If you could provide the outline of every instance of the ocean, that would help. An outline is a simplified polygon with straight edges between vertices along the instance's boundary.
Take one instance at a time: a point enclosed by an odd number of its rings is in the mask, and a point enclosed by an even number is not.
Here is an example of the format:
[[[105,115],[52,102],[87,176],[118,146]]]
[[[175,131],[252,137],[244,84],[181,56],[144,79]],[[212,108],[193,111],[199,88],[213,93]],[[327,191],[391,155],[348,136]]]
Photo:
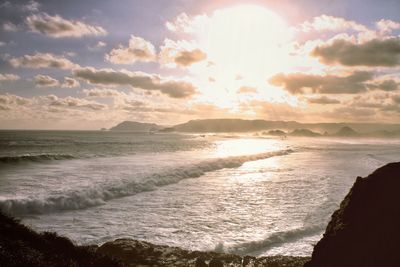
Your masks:
[[[102,131],[0,131],[0,208],[35,229],[41,231],[53,231],[71,238],[76,244],[99,244],[122,237],[144,240],[154,243],[196,250],[208,250],[260,256],[281,254],[285,255],[306,256],[311,254],[313,246],[321,237],[332,213],[336,209],[358,176],[366,176],[380,166],[400,159],[400,140],[393,139],[299,138],[284,139],[230,134],[215,134],[129,133]]]

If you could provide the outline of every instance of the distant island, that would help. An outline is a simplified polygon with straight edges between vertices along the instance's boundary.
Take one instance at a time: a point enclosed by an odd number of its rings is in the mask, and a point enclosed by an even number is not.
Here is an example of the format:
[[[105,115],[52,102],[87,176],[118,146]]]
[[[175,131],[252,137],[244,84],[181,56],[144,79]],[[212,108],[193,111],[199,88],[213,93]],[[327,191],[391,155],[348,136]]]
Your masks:
[[[130,121],[125,121],[109,129],[110,131],[114,131],[133,132],[148,132],[157,131],[162,129],[166,127],[164,127],[153,123],[145,123]]]
[[[124,121],[109,129],[110,131],[129,132],[173,132],[196,133],[230,133],[234,132],[239,133],[252,132],[256,132],[260,135],[281,136],[291,136],[316,137],[320,136],[343,137],[400,137],[400,124],[368,123],[302,123],[294,121],[280,121],[258,120],[230,119],[204,119],[202,120],[191,120],[187,122],[170,127],[163,126],[153,123],[146,123],[131,121]]]

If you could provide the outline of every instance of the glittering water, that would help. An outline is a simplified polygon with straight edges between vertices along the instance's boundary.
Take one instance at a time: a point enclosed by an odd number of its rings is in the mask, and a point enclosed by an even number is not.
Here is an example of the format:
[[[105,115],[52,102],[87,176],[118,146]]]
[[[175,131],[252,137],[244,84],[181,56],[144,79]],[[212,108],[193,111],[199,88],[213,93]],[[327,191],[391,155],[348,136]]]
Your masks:
[[[129,237],[157,243],[192,249],[224,251],[241,254],[262,255],[310,255],[313,245],[318,241],[331,215],[358,176],[365,176],[378,167],[400,158],[400,141],[391,139],[384,140],[348,139],[289,139],[285,140],[239,136],[207,135],[143,134],[102,132],[0,131],[0,207],[5,211],[21,218],[35,229],[55,231],[71,238],[79,244],[101,243],[120,237]]]

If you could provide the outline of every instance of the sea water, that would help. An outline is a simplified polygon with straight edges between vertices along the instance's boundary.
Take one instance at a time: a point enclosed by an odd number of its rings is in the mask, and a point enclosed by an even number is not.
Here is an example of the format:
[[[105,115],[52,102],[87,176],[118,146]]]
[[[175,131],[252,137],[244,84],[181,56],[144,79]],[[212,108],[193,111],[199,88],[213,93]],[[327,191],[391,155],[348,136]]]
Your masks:
[[[226,134],[170,134],[124,133],[102,131],[0,131],[0,209],[21,219],[26,224],[40,231],[54,231],[70,238],[78,244],[99,244],[122,237],[132,238],[167,245],[196,250],[209,250],[259,256],[264,255],[310,255],[314,244],[320,239],[332,213],[336,209],[358,176],[365,176],[384,164],[400,160],[400,139],[373,139],[291,138],[285,139]]]

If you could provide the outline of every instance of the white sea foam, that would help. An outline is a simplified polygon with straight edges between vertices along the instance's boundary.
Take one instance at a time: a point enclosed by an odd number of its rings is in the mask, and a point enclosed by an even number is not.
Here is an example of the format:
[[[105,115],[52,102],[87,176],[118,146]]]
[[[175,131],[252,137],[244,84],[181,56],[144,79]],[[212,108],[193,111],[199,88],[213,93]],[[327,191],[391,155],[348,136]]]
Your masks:
[[[312,225],[310,226],[306,226],[285,231],[276,232],[269,235],[263,239],[241,243],[230,246],[226,246],[222,243],[217,244],[215,248],[215,252],[223,252],[241,255],[247,255],[252,254],[257,255],[261,252],[266,251],[275,246],[296,241],[306,236],[309,236],[318,233],[324,229],[325,225]]]
[[[226,168],[235,168],[239,167],[246,162],[259,160],[277,156],[286,155],[294,151],[289,149],[249,155],[229,157],[205,160],[199,163],[182,166],[166,170],[165,171],[152,174],[139,182],[134,180],[127,182],[118,182],[111,186],[97,185],[79,190],[66,192],[61,195],[51,196],[40,198],[14,198],[0,199],[0,209],[8,213],[17,215],[36,214],[50,213],[60,211],[81,209],[104,204],[106,201],[136,194],[140,192],[151,191],[158,187],[176,183],[183,179],[200,177],[206,173],[215,171]]]

